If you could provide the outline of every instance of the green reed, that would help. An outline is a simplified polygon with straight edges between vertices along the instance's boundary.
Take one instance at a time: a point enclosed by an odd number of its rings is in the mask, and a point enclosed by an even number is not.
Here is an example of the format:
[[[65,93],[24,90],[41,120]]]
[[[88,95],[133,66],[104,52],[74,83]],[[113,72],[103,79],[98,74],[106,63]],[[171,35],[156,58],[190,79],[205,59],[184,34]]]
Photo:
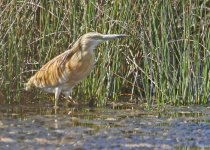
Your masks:
[[[24,84],[30,76],[34,74],[40,67],[52,58],[70,48],[77,38],[86,32],[95,31],[103,33],[125,33],[131,36],[129,38],[113,41],[101,44],[97,49],[97,60],[96,67],[90,76],[74,89],[73,96],[80,100],[97,99],[99,104],[103,105],[109,100],[119,100],[125,96],[132,100],[142,103],[146,101],[149,105],[154,104],[174,104],[178,105],[195,104],[206,104],[209,94],[209,79],[208,81],[210,40],[209,23],[210,16],[209,9],[210,3],[206,0],[144,0],[132,1],[118,0],[106,1],[92,0],[88,1],[66,0],[57,0],[51,1],[39,0],[5,0],[0,3],[0,67],[1,89],[6,97],[6,102],[22,101],[45,97],[44,93],[35,92],[29,94],[23,90]]]

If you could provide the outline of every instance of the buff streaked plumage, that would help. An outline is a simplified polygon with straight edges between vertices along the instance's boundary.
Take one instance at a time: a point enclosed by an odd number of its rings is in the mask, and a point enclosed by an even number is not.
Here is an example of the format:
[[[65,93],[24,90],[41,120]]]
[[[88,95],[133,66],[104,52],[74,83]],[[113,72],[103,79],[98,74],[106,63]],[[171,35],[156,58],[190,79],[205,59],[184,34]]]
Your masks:
[[[79,38],[70,50],[68,50],[61,54],[57,56],[44,65],[37,73],[31,77],[26,85],[26,90],[29,90],[33,88],[39,88],[47,92],[51,93],[55,93],[55,107],[57,107],[57,101],[61,92],[62,93],[66,96],[67,99],[69,97],[73,88],[82,80],[88,75],[89,75],[93,68],[95,63],[95,56],[94,51],[93,51],[98,44],[103,41],[119,38],[125,37],[127,35],[121,34],[102,34],[94,32],[89,33],[85,34]]]

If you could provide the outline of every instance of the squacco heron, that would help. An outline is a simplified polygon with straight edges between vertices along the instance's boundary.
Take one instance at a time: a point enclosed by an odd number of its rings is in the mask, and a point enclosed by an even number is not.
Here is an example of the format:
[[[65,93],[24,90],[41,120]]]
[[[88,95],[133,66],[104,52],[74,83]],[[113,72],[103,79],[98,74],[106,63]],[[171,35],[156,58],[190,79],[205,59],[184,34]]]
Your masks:
[[[65,96],[65,98],[71,98],[71,93],[73,88],[88,75],[90,74],[91,70],[93,70],[95,62],[95,55],[94,50],[100,42],[120,38],[127,36],[124,34],[102,34],[94,32],[89,33],[85,34],[78,39],[72,47],[72,48],[57,56],[44,65],[43,67],[30,78],[26,85],[26,90],[29,90],[33,88],[39,88],[46,92],[55,94],[55,108],[58,108],[57,103],[60,95],[62,92]]]

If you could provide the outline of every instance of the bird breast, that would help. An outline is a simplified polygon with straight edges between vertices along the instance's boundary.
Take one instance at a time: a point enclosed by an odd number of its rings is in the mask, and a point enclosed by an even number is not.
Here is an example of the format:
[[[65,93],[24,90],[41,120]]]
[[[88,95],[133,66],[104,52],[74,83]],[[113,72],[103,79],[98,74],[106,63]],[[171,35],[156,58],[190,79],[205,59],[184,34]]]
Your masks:
[[[69,74],[69,82],[78,82],[85,78],[92,70],[94,66],[95,62],[95,58],[94,53],[92,53],[88,51],[79,51],[73,55],[71,59],[66,65],[67,71]]]

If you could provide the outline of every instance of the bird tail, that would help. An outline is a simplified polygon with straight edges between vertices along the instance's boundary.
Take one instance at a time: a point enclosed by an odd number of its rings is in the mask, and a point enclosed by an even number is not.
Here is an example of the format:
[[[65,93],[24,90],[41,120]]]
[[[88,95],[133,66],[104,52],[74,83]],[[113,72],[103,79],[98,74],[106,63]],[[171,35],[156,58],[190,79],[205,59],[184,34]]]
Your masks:
[[[29,80],[25,85],[25,90],[28,91],[32,90],[34,86],[33,79],[33,77],[29,79]]]

